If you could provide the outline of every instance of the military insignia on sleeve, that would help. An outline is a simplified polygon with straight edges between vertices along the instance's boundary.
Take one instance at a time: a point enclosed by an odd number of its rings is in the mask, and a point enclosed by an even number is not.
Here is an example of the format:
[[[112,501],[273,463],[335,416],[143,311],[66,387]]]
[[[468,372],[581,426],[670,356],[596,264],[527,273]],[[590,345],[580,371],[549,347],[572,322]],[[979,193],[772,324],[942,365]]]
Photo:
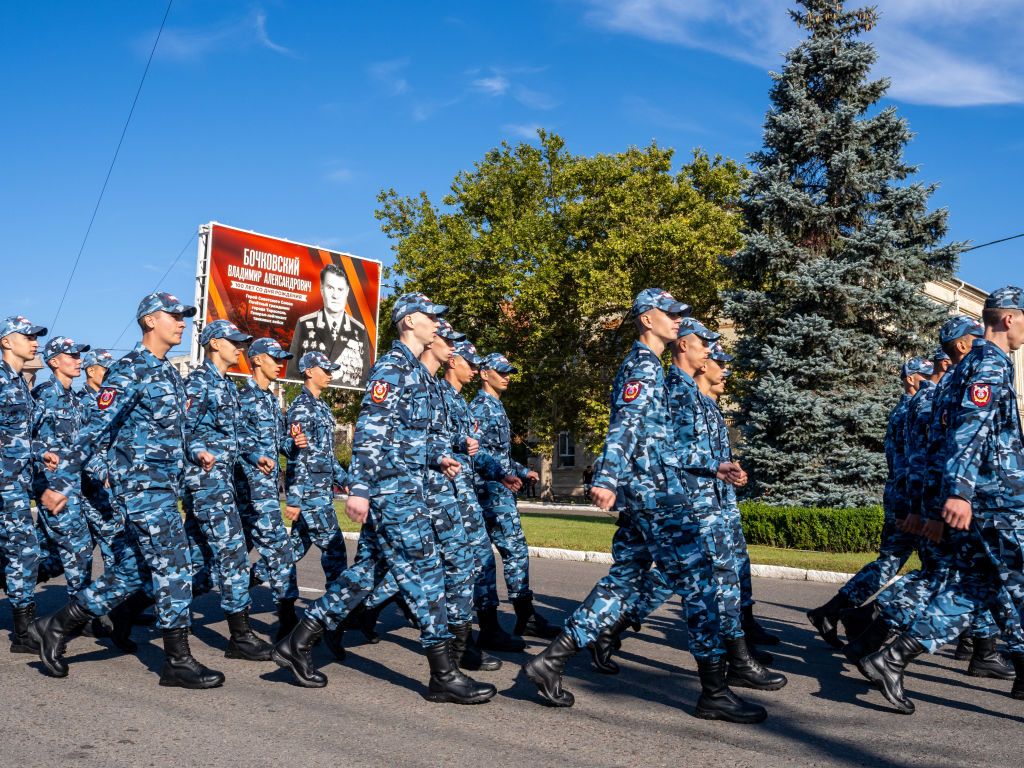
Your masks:
[[[185,412],[188,413],[193,403],[194,398],[189,396],[186,400],[185,405]]]
[[[970,386],[969,391],[969,397],[972,403],[980,408],[989,405],[991,398],[991,387],[987,384],[975,384]]]
[[[387,398],[390,392],[390,387],[389,383],[382,381],[374,381],[371,386],[371,400],[375,403],[379,404],[384,402]]]
[[[642,390],[642,382],[635,380],[627,381],[624,386],[622,394],[622,400],[627,403],[632,402],[639,396]]]
[[[290,434],[293,438],[298,436],[302,434],[302,428],[300,424],[296,422],[291,424],[290,429]]]
[[[116,392],[112,389],[102,389],[97,398],[97,405],[100,410],[104,410],[110,407],[114,403]]]

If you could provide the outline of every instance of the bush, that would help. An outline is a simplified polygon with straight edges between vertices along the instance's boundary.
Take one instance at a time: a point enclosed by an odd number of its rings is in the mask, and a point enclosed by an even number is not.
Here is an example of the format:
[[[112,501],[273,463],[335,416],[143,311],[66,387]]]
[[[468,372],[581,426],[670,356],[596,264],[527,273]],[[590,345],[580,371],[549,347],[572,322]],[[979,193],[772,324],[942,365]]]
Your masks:
[[[883,512],[880,506],[857,508],[823,508],[772,506],[761,502],[747,501],[739,503],[744,531],[747,543],[777,547],[840,553],[876,551],[879,546],[883,524]]]

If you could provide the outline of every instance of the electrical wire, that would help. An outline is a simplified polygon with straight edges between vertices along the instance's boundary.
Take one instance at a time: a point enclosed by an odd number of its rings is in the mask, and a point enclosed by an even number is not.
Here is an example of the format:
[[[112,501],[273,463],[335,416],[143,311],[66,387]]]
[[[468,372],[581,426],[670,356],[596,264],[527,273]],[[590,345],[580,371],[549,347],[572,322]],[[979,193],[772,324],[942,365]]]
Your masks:
[[[961,249],[961,253],[976,250],[985,247],[1013,240],[1024,237],[1024,233],[995,240]]]

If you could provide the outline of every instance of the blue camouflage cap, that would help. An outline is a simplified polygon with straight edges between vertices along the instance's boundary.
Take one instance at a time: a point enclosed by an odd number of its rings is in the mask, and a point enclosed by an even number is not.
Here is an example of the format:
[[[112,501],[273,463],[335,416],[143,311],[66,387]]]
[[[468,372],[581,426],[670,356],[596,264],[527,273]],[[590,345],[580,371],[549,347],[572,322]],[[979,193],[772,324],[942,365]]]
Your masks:
[[[4,321],[2,331],[0,331],[0,339],[14,333],[21,333],[25,335],[37,336],[46,336],[48,331],[47,327],[36,326],[23,316],[8,316]]]
[[[984,305],[986,309],[1011,309],[1024,310],[1024,289],[1014,286],[1007,286],[994,290],[987,298]]]
[[[332,372],[341,368],[341,365],[331,362],[327,356],[321,351],[311,351],[303,354],[300,359],[298,365],[299,372],[304,372],[312,368],[318,367],[328,372]]]
[[[979,337],[984,336],[984,328],[981,323],[970,317],[963,315],[958,315],[947,320],[940,329],[939,337],[940,344],[945,344],[969,334]]]
[[[293,358],[293,354],[283,349],[279,342],[272,338],[266,337],[262,337],[252,342],[249,346],[247,352],[247,357],[252,358],[260,354],[267,354],[276,359],[281,360]]]
[[[439,316],[444,314],[448,309],[445,305],[435,304],[424,293],[405,293],[397,299],[391,312],[392,323],[396,324],[404,317],[415,312],[422,312],[429,315]]]
[[[677,336],[679,338],[694,334],[700,338],[708,342],[715,342],[720,338],[720,334],[709,329],[696,319],[691,317],[685,317],[681,322]]]
[[[719,363],[727,363],[733,361],[734,357],[726,352],[720,343],[716,342],[712,344],[709,358]]]
[[[498,353],[492,353],[485,356],[481,364],[481,369],[488,370],[494,370],[500,373],[505,374],[518,373],[519,369],[511,364],[505,355]]]
[[[43,354],[44,360],[48,361],[60,354],[80,354],[91,349],[90,345],[76,343],[74,340],[68,337],[59,335],[54,337],[45,345]]]
[[[456,331],[448,321],[443,318],[439,320],[437,331],[436,330],[437,335],[449,341],[455,342],[467,339],[466,334]]]
[[[652,309],[659,309],[665,312],[689,316],[690,306],[677,300],[668,292],[659,288],[649,288],[641,291],[635,298],[630,311],[631,316],[635,318]]]
[[[943,361],[950,360],[950,356],[940,347],[935,350],[932,356],[932,361],[936,364]]]
[[[465,340],[456,341],[454,347],[454,353],[466,359],[470,364],[478,367],[482,365],[483,359],[479,354],[475,346],[470,341]]]
[[[908,360],[902,367],[902,377],[908,377],[917,374],[921,374],[926,376],[930,375],[934,372],[934,368],[931,362],[924,357],[916,356]]]
[[[193,317],[196,313],[196,307],[182,303],[176,296],[166,292],[155,292],[148,295],[141,300],[137,310],[137,320],[158,311],[162,311],[174,314],[181,314],[185,317]]]
[[[200,337],[200,344],[205,345],[214,339],[223,338],[233,342],[243,343],[252,339],[252,336],[244,333],[239,330],[236,325],[227,320],[216,320],[206,325],[202,330]]]
[[[99,348],[92,349],[82,355],[82,364],[83,370],[93,366],[101,366],[109,369],[114,362],[114,356],[106,349]]]

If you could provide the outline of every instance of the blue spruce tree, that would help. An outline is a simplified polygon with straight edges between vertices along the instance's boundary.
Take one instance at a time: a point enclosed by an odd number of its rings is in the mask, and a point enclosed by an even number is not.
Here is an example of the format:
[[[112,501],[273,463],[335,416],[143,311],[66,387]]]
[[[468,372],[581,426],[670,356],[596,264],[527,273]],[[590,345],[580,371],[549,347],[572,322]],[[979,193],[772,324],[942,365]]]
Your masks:
[[[809,35],[786,56],[782,73],[772,73],[771,103],[764,127],[764,148],[751,156],[754,171],[742,199],[749,233],[743,250],[725,260],[736,288],[725,295],[725,311],[738,325],[737,368],[742,374],[740,423],[745,435],[743,460],[751,476],[751,491],[770,503],[830,506],[855,506],[879,502],[886,473],[883,445],[887,416],[899,396],[898,369],[905,357],[935,347],[935,330],[946,312],[921,294],[924,282],[952,274],[961,245],[941,244],[946,234],[946,210],[927,210],[935,186],[910,181],[917,169],[904,161],[903,150],[913,134],[893,107],[878,108],[889,81],[869,79],[877,55],[870,44],[857,38],[877,22],[874,9],[846,10],[838,0],[798,0],[799,8],[790,15]]]

